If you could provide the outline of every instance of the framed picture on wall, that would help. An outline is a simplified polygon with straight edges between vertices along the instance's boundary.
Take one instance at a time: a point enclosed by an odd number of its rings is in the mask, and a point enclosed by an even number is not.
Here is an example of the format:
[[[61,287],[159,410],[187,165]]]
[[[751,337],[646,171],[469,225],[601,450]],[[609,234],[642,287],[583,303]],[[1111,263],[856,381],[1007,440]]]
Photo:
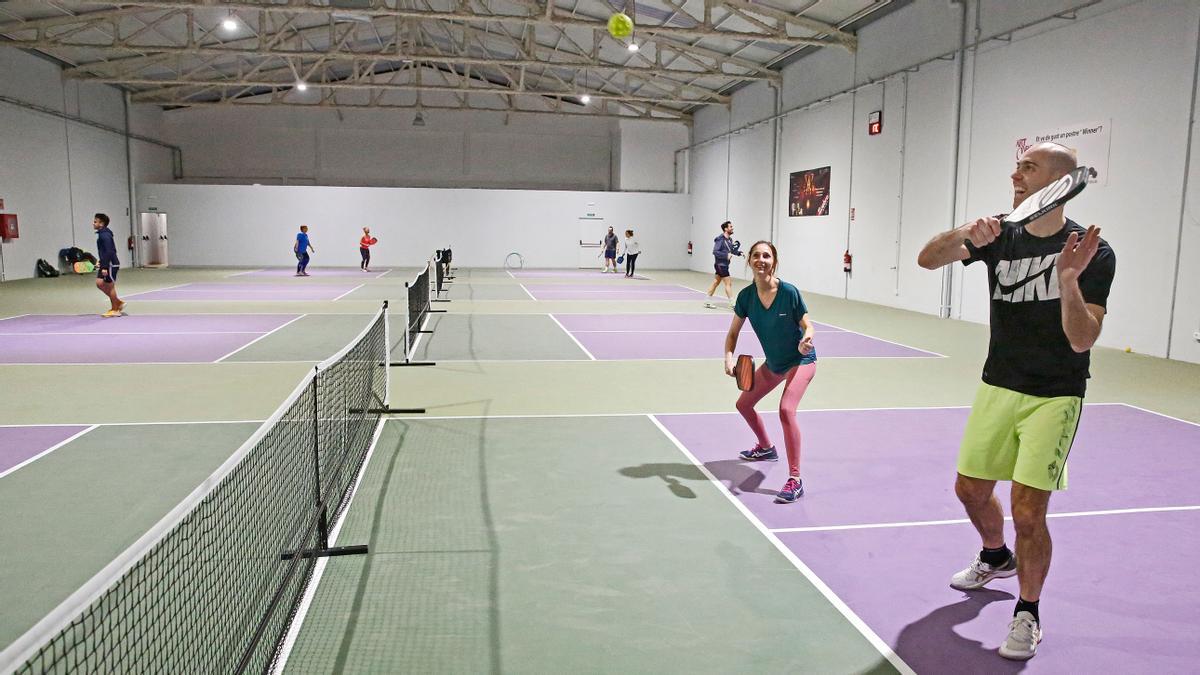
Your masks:
[[[831,166],[790,173],[789,204],[789,217],[818,216],[828,216]]]

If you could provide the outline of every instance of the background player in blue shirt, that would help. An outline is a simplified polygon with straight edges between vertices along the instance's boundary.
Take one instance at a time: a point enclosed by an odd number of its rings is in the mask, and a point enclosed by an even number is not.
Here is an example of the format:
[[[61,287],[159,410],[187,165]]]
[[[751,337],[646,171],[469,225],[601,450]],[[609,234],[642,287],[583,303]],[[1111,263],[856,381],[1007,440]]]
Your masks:
[[[308,235],[308,225],[301,225],[294,244],[294,251],[298,260],[296,276],[309,276],[306,269],[310,261],[310,257],[307,251],[312,250],[315,254],[315,248],[311,246]]]
[[[102,315],[107,318],[118,317],[122,315],[125,302],[118,297],[116,289],[116,281],[120,266],[113,234],[108,226],[110,221],[109,217],[103,213],[95,213],[93,222],[93,226],[97,234],[98,259],[96,285],[110,300],[111,309]]]

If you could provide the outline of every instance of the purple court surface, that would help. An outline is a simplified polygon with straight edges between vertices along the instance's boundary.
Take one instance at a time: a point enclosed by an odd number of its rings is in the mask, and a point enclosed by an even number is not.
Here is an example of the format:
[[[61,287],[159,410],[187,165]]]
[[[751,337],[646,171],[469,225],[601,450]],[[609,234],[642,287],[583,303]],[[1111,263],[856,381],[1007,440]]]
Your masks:
[[[58,445],[89,428],[88,426],[72,425],[60,426],[22,426],[0,427],[0,477],[21,464]]]
[[[703,292],[673,284],[648,284],[631,282],[627,285],[567,284],[535,284],[521,286],[536,300],[589,300],[593,301],[608,300],[628,301],[637,300],[703,300],[705,296]]]
[[[312,301],[335,300],[359,288],[362,284],[339,283],[304,284],[305,279],[297,279],[295,283],[282,284],[256,283],[195,283],[127,295],[127,299],[142,301]]]
[[[1018,672],[1023,665],[1003,660],[994,653],[1006,630],[1018,588],[1015,579],[994,581],[987,590],[964,593],[948,588],[948,577],[969,563],[980,543],[953,492],[955,456],[968,409],[960,408],[800,411],[804,448],[802,468],[806,493],[796,505],[776,505],[772,499],[788,473],[777,416],[762,413],[782,458],[776,463],[746,463],[735,456],[755,440],[738,414],[658,415],[661,424],[739,500],[917,672]],[[1200,426],[1124,405],[1093,404],[1086,406],[1070,458],[1070,489],[1052,497],[1050,527],[1055,539],[1055,556],[1041,607],[1046,636],[1036,658],[1023,666],[1030,672],[1104,672],[1137,673],[1193,672],[1200,661],[1200,588],[1192,573],[1200,522],[1193,480],[1200,470]],[[997,490],[1007,513],[1007,486]]]
[[[309,267],[307,271],[311,277],[343,277],[367,279],[379,278],[389,273],[390,269],[378,269],[365,272],[358,268],[323,268]],[[278,278],[295,278],[295,267],[291,268],[275,268],[246,271],[230,274],[229,277]]]
[[[727,312],[708,314],[679,314],[583,315],[557,314],[553,316],[586,350],[599,360],[676,359],[719,358],[724,338],[733,315]],[[875,338],[870,336],[814,322],[818,358],[847,357],[936,357],[940,355]],[[747,321],[740,334],[738,352],[761,358],[764,352]]]
[[[141,315],[106,319],[95,315],[29,315],[0,322],[0,363],[12,364],[29,363],[84,364],[111,363],[209,363],[220,359],[296,319],[301,315],[206,314],[202,315]]]
[[[625,280],[623,269],[619,274],[605,273],[595,269],[585,269],[509,270],[509,274],[515,278],[522,279],[567,278],[579,278],[598,279]],[[650,278],[636,273],[633,278],[637,280],[646,280]]]

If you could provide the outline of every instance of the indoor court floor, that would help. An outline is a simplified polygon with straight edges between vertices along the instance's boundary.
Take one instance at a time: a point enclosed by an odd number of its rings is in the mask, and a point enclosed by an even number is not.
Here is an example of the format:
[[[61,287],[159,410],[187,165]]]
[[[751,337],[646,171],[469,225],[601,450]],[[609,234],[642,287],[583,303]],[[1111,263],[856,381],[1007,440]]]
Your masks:
[[[647,270],[634,280],[590,270],[510,270],[458,269],[410,355],[398,346],[391,358],[435,366],[390,368],[391,406],[425,408],[426,413],[387,416],[336,538],[339,545],[369,543],[371,554],[327,559],[285,651],[286,672],[805,672],[1169,673],[1193,671],[1200,660],[1200,595],[1188,549],[1175,544],[1200,537],[1200,366],[1095,348],[1089,394],[1070,462],[1070,489],[1050,500],[1055,556],[1040,611],[1046,636],[1035,660],[1019,664],[996,655],[1018,589],[1015,577],[968,594],[948,587],[949,577],[970,562],[980,544],[953,492],[955,453],[988,346],[986,326],[805,293],[816,328],[817,374],[800,407],[805,495],[794,505],[772,503],[787,473],[786,463],[745,463],[736,457],[755,440],[733,407],[738,391],[721,367],[722,344],[732,312],[703,307],[708,274]],[[417,269],[323,269],[303,279],[283,269],[127,270],[119,277],[129,316],[101,320],[102,299],[89,276],[8,282],[0,299],[0,513],[21,515],[0,520],[0,648],[16,639],[133,542],[206,478],[267,419],[306,373],[360,332],[385,299],[390,302],[393,343],[403,331],[406,289]],[[759,406],[776,439],[778,390]],[[737,351],[762,355],[747,323]]]

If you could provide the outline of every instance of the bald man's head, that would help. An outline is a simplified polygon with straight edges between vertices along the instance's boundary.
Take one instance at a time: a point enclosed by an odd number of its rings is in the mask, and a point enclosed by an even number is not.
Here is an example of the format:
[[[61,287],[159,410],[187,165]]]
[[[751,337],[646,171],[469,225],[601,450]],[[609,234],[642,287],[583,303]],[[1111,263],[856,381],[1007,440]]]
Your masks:
[[[1036,153],[1037,161],[1047,167],[1056,178],[1066,174],[1077,167],[1077,157],[1075,151],[1062,145],[1051,142],[1042,142],[1027,150],[1023,157],[1029,158]]]

